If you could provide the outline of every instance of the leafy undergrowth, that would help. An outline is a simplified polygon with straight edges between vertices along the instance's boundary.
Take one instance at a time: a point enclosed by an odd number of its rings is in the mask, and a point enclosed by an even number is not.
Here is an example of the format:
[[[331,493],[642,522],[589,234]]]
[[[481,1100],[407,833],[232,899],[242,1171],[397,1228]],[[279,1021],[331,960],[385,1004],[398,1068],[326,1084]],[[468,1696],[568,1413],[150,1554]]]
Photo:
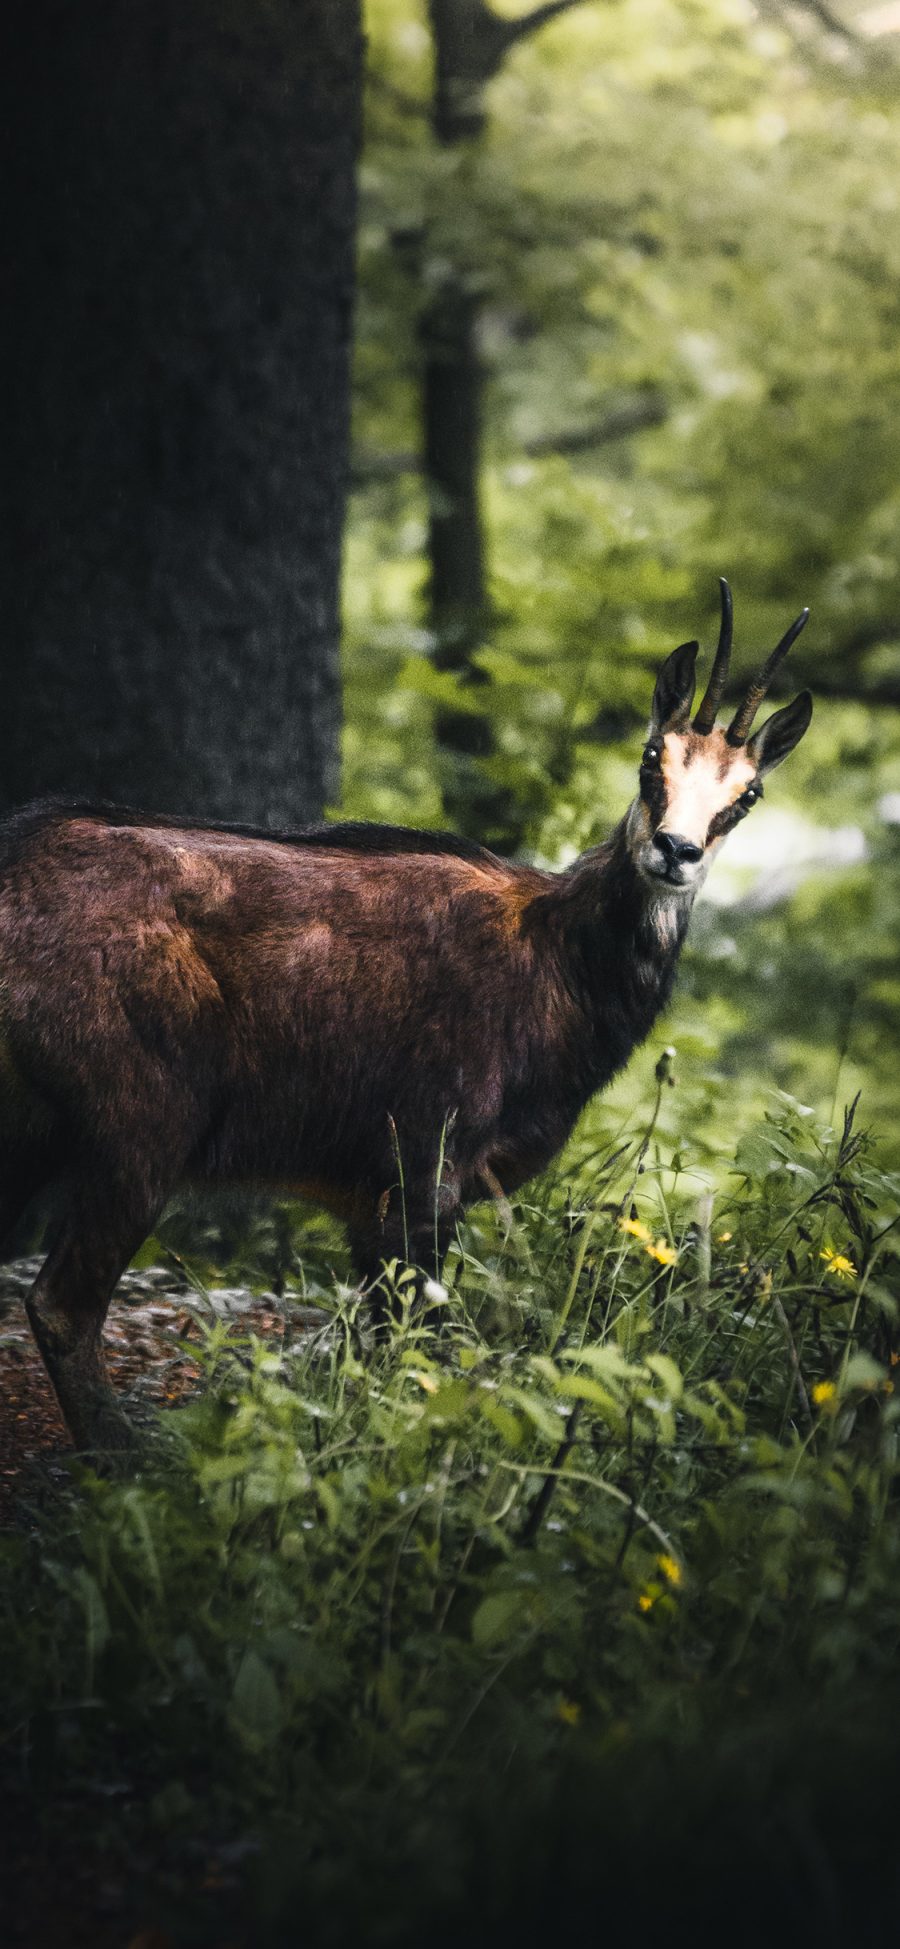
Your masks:
[[[850,1114],[833,1134],[786,1098],[738,1151],[731,1199],[683,1199],[672,1171],[657,1168],[649,1138],[544,1185],[539,1203],[473,1214],[428,1325],[418,1324],[397,1272],[398,1323],[373,1346],[352,1291],[333,1281],[314,1293],[329,1321],[277,1353],[249,1336],[237,1349],[211,1311],[203,1345],[207,1389],[164,1423],[170,1438],[130,1481],[84,1475],[33,1515],[30,1531],[3,1541],[2,1771],[19,1837],[29,1824],[43,1864],[59,1860],[70,1923],[75,1899],[112,1901],[115,1942],[154,1928],[161,1943],[248,1945],[445,1942],[623,1924],[638,1941],[689,1920],[699,1938],[881,1940],[898,1892],[894,1822],[900,1778],[900,1562],[897,1182],[879,1171]],[[23,1878],[34,1883],[34,1839],[23,1851]]]

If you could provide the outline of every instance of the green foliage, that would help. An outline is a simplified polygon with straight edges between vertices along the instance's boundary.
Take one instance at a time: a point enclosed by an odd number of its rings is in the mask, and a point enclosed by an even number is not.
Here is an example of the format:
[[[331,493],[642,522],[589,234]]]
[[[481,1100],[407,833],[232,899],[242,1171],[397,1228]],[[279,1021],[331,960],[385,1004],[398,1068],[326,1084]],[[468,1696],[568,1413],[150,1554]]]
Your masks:
[[[857,681],[896,669],[897,545],[896,453],[900,400],[897,324],[897,67],[862,76],[821,66],[785,32],[722,0],[686,7],[664,0],[581,7],[515,51],[492,86],[486,141],[441,152],[428,134],[428,31],[416,0],[373,0],[357,372],[357,439],[367,454],[417,448],[417,311],[447,260],[461,267],[482,299],[487,423],[486,498],[499,645],[518,664],[544,666],[545,706],[587,725],[617,672],[616,703],[642,715],[641,665],[711,607],[715,575],[726,567],[740,593],[743,641],[766,642],[804,589],[816,606],[815,673],[844,680],[849,651]],[[366,489],[352,528],[349,614],[354,647],[363,632],[415,621],[412,601],[421,572],[423,489],[405,477]],[[528,448],[584,430],[622,399],[649,391],[669,408],[664,423],[638,438],[541,458]]]
[[[288,1943],[299,1904],[306,1940],[335,1944],[363,1925],[372,1941],[453,1940],[477,1891],[482,1913],[574,1912],[586,1891],[582,1874],[559,1889],[553,1852],[527,1850],[565,1815],[564,1853],[588,1842],[622,1900],[649,1823],[668,1822],[665,1859],[690,1816],[710,1820],[742,1749],[743,1851],[766,1890],[766,1805],[809,1696],[842,1768],[850,1720],[874,1737],[895,1694],[900,1561],[897,1527],[898,1190],[848,1116],[834,1133],[786,1098],[741,1143],[728,1196],[700,1195],[657,1144],[666,1062],[645,1132],[543,1182],[539,1199],[505,1220],[491,1209],[475,1213],[450,1264],[451,1298],[441,1330],[417,1324],[397,1287],[401,1316],[384,1341],[361,1354],[357,1297],[338,1285],[325,1295],[331,1320],[281,1354],[208,1331],[206,1393],[166,1423],[178,1442],[129,1483],[88,1477],[33,1514],[31,1533],[4,1543],[2,1745],[14,1791],[54,1826],[82,1820],[137,1890],[137,1911],[195,1941],[222,1941],[223,1903],[252,1915],[253,1942]],[[801,1762],[794,1769],[817,1822],[830,1818]]]
[[[517,49],[491,87],[485,140],[440,154],[428,132],[428,10],[417,0],[371,0],[356,376],[358,474],[347,544],[345,814],[440,824],[434,709],[461,700],[426,659],[426,493],[416,469],[421,306],[451,263],[479,294],[486,387],[483,479],[492,608],[482,687],[461,701],[492,713],[495,776],[518,801],[531,854],[558,865],[608,831],[631,797],[656,660],[684,635],[710,632],[717,574],[733,579],[743,668],[808,599],[814,621],[791,660],[816,693],[814,728],[714,869],[667,1021],[512,1215],[477,1207],[451,1256],[441,1332],[408,1316],[365,1353],[342,1245],[328,1220],[278,1213],[169,1214],[163,1236],[208,1278],[271,1284],[326,1307],[331,1324],[281,1353],[208,1327],[206,1394],[166,1423],[174,1439],[131,1483],[87,1479],[35,1507],[3,1549],[2,1763],[10,1799],[57,1844],[116,1865],[138,1924],[158,1923],[180,1943],[451,1943],[625,1928],[634,1941],[689,1917],[697,1940],[885,1940],[897,1797],[898,1624],[898,1007],[900,729],[885,699],[898,695],[897,67],[847,61],[737,0],[631,0],[576,8]],[[612,413],[649,398],[665,415],[632,437],[601,432]],[[861,1087],[877,1146],[834,1111]],[[598,423],[594,447],[569,440]]]
[[[864,1086],[869,1112],[896,1159],[900,1116],[896,943],[900,914],[900,849],[881,807],[900,804],[900,736],[897,701],[898,510],[895,457],[900,439],[896,212],[900,159],[896,61],[838,60],[819,36],[760,17],[738,0],[630,0],[577,7],[516,49],[490,87],[484,140],[442,153],[427,127],[430,78],[427,9],[416,0],[372,0],[356,380],[356,441],[361,456],[417,455],[420,307],[449,262],[480,294],[486,418],[482,486],[494,620],[480,660],[491,681],[462,700],[491,714],[496,750],[488,766],[520,807],[529,851],[554,865],[607,832],[631,798],[656,661],[682,637],[713,635],[717,574],[727,571],[737,595],[737,664],[745,670],[806,600],[814,615],[790,662],[817,698],[813,729],[741,836],[756,852],[744,867],[734,840],[712,876],[716,904],[700,908],[669,1034],[689,1071],[708,1161],[732,1156],[736,1132],[780,1086],[829,1115],[835,1099]],[[441,777],[430,726],[454,681],[429,669],[424,616],[426,501],[422,477],[408,470],[362,484],[353,501],[347,547],[345,809],[362,816],[441,824]],[[645,397],[664,403],[665,419],[641,432],[567,452],[566,437]],[[624,1116],[645,1084],[641,1066],[612,1097]]]

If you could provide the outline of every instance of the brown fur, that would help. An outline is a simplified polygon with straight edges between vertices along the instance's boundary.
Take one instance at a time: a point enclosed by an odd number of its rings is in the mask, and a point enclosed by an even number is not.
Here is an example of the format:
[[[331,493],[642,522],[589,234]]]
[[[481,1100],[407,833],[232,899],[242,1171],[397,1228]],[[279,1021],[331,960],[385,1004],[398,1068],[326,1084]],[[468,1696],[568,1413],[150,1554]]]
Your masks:
[[[697,643],[680,645],[659,671],[637,801],[608,841],[558,875],[512,866],[472,843],[446,835],[348,824],[289,833],[190,823],[115,807],[28,806],[0,826],[0,1239],[9,1236],[34,1194],[55,1182],[63,1211],[57,1235],[26,1306],[73,1437],[91,1449],[123,1446],[130,1434],[105,1377],[99,1338],[112,1289],[178,1183],[188,1178],[303,1190],[345,1218],[359,1275],[374,1283],[384,1261],[402,1257],[437,1274],[459,1212],[486,1193],[503,1199],[556,1155],[585,1103],[627,1060],[667,1000],[694,893],[720,841],[760,794],[759,777],[785,758],[808,727],[812,701],[805,691],[742,746],[712,724],[730,647],[731,595],[722,583],[723,622],[711,693],[689,727]],[[753,695],[802,627],[806,611],[768,660]]]
[[[60,1232],[28,1302],[32,1323],[75,1440],[94,1448],[122,1442],[124,1428],[104,1375],[98,1340],[113,1285],[181,1180],[240,1182],[306,1191],[346,1219],[359,1275],[375,1281],[384,1260],[403,1255],[436,1271],[460,1210],[481,1196],[512,1191],[559,1150],[587,1098],[623,1063],[667,996],[678,946],[661,953],[621,832],[561,876],[514,866],[465,843],[383,829],[331,828],[291,836],[197,827],[115,810],[37,806],[13,816],[0,834],[0,1220],[7,1235],[36,1190],[55,1180],[64,1194]]]
[[[99,1342],[104,1316],[116,1281],[180,1181],[240,1182],[305,1192],[345,1219],[358,1274],[375,1283],[384,1261],[402,1257],[437,1274],[459,1212],[486,1193],[502,1198],[547,1164],[563,1144],[584,1104],[625,1062],[668,998],[695,887],[723,834],[746,810],[746,782],[788,753],[810,720],[807,694],[771,720],[745,750],[727,750],[721,732],[700,736],[686,727],[696,645],[684,645],[667,661],[656,684],[652,737],[640,769],[641,796],[611,838],[558,876],[514,865],[453,836],[347,824],[287,834],[196,824],[110,807],[35,805],[0,826],[0,1234],[8,1236],[35,1193],[55,1182],[63,1211],[56,1239],[27,1302],[33,1329],[75,1440],[92,1450],[122,1446],[130,1434],[107,1383]],[[697,833],[680,864],[672,866],[673,816]]]

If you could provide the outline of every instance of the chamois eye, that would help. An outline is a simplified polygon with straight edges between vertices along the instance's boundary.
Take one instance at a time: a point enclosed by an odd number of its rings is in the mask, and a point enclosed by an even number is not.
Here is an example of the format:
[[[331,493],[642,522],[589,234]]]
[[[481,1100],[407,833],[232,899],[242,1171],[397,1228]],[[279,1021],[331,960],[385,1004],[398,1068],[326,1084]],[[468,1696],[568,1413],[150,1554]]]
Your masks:
[[[740,801],[742,807],[749,810],[763,795],[762,786],[758,784],[753,784],[742,795]]]
[[[659,746],[651,742],[647,744],[643,751],[641,763],[646,769],[654,770],[659,767],[661,755]]]

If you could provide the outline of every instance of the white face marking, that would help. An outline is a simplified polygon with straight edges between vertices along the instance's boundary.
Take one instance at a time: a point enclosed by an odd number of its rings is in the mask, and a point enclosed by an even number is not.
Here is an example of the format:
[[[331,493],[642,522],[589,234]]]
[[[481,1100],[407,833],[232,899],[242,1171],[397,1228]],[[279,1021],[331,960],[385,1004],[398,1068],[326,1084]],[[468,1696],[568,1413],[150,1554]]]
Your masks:
[[[744,748],[729,747],[723,732],[715,728],[707,737],[690,732],[652,733],[661,753],[661,784],[664,807],[660,829],[701,849],[702,856],[695,861],[680,861],[676,878],[666,878],[666,862],[662,848],[655,843],[655,822],[641,797],[631,806],[626,829],[631,856],[653,894],[653,919],[661,941],[666,942],[675,935],[677,902],[698,892],[724,834],[707,843],[707,834],[715,817],[737,801],[756,776],[756,766]]]
[[[711,823],[716,815],[737,800],[756,775],[756,767],[743,750],[729,751],[728,769],[722,777],[722,755],[720,743],[711,736],[701,744],[713,746],[711,750],[698,749],[700,739],[690,744],[682,735],[668,734],[663,741],[661,766],[666,798],[665,829],[703,847]]]
[[[673,887],[667,897],[666,893],[662,893],[658,896],[652,895],[647,904],[649,918],[662,947],[667,948],[674,944],[677,936],[677,904],[680,891]]]

